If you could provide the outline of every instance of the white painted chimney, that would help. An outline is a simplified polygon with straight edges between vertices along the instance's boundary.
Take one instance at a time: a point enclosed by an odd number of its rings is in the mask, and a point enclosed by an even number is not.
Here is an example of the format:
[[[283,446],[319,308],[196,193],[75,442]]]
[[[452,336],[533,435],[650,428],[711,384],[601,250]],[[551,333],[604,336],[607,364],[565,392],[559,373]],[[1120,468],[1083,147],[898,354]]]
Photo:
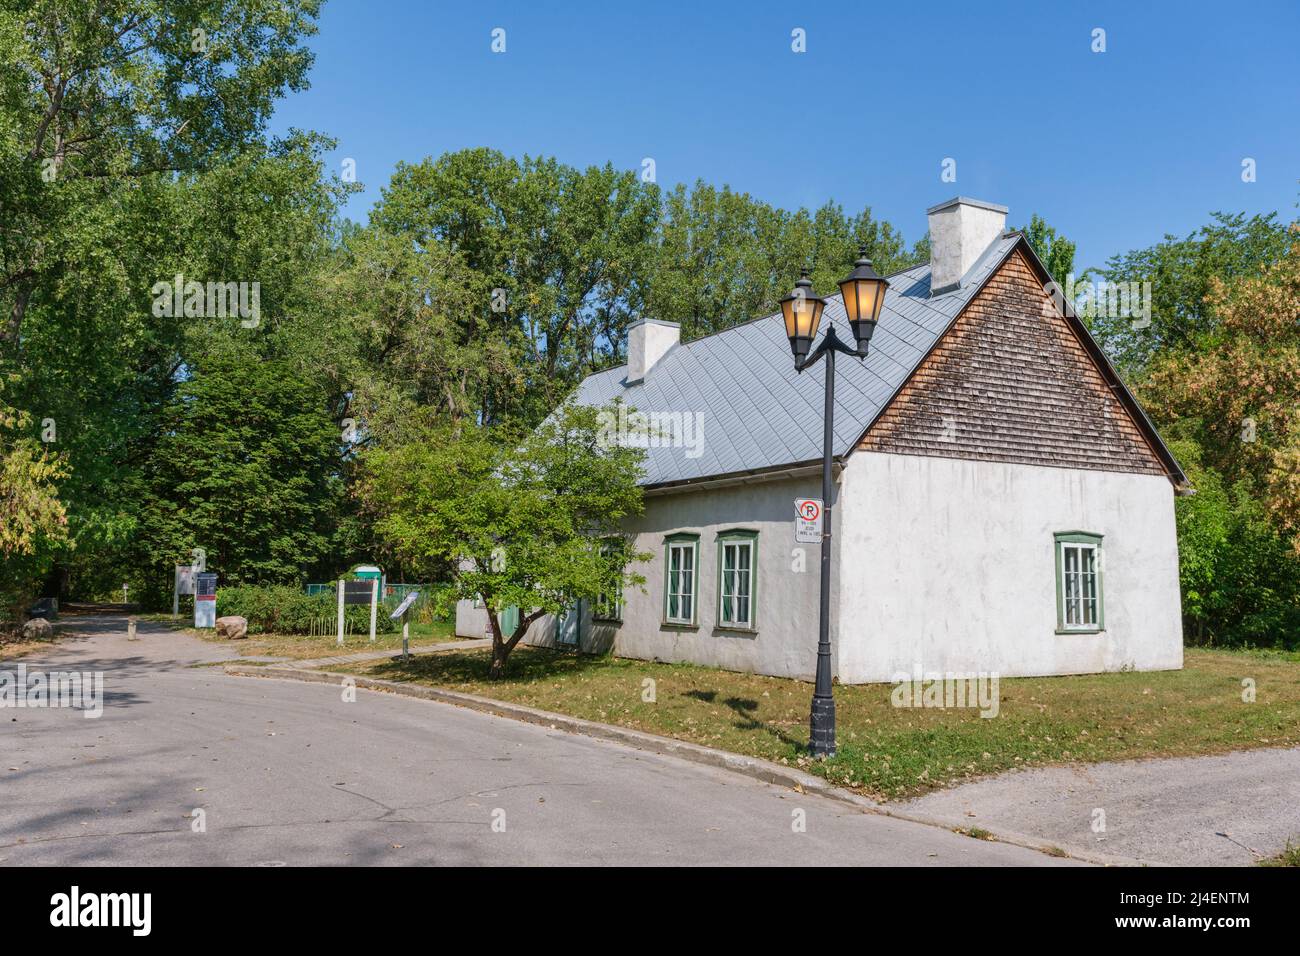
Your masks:
[[[988,248],[1005,230],[1007,207],[960,196],[927,209],[931,252],[931,296],[938,295],[957,288],[967,272]]]
[[[641,381],[655,364],[680,340],[680,324],[656,319],[641,319],[628,326],[628,370],[626,384],[633,384]]]

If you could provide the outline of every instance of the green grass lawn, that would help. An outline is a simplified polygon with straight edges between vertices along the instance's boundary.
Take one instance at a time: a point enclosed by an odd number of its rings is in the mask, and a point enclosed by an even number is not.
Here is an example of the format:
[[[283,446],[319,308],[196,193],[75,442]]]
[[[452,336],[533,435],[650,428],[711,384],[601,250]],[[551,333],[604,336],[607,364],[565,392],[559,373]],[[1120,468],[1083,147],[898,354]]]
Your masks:
[[[1300,867],[1300,844],[1288,841],[1285,850],[1279,855],[1260,861],[1259,865],[1267,867]]]
[[[521,647],[511,657],[507,680],[494,683],[486,680],[487,652],[458,652],[349,668],[369,676],[430,684],[682,739],[797,766],[875,798],[900,798],[1015,768],[1079,762],[1216,753],[1235,749],[1300,745],[1300,654],[1187,649],[1184,670],[1001,680],[999,716],[984,720],[973,710],[902,709],[891,706],[891,685],[836,686],[840,755],[824,762],[804,758],[811,684],[690,665],[656,663]],[[1255,703],[1242,702],[1243,678],[1255,680]],[[652,680],[654,702],[642,699]]]
[[[345,635],[344,645],[337,644],[337,634],[317,635],[252,634],[247,639],[232,641],[217,636],[214,630],[192,628],[192,619],[184,616],[174,620],[167,614],[139,615],[141,621],[164,624],[209,642],[229,645],[245,656],[274,656],[301,660],[374,650],[401,650],[401,630],[390,633],[377,633],[375,641],[371,642],[367,633]],[[456,640],[453,623],[448,622],[436,622],[428,624],[411,623],[410,646],[414,648]]]

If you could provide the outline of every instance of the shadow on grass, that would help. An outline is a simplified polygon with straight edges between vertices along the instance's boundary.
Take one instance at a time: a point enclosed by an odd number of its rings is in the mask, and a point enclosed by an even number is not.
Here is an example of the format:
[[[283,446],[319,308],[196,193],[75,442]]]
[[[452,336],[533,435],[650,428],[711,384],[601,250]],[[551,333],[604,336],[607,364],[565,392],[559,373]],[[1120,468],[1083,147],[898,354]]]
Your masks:
[[[798,749],[806,746],[806,740],[801,740],[791,736],[779,727],[763,721],[754,716],[760,705],[758,701],[753,699],[731,696],[720,702],[735,713],[738,719],[733,722],[733,727],[739,730],[750,731],[760,731],[767,734],[788,746]],[[717,703],[718,691],[693,689],[685,692],[683,696],[705,703]]]
[[[563,679],[626,670],[630,679],[637,679],[641,670],[648,666],[661,667],[665,665],[603,655],[589,655],[547,648],[522,648],[511,654],[504,680],[488,684],[490,654],[485,650],[451,652],[417,657],[407,662],[395,659],[376,664],[366,671],[372,676],[399,681],[412,681],[452,687],[463,687],[475,691],[536,686]],[[736,730],[765,733],[785,745],[796,749],[804,746],[806,742],[790,735],[781,728],[758,719],[759,701],[748,697],[734,696],[723,697],[719,690],[695,688],[681,692],[681,697],[709,705],[722,704],[735,715],[732,725]],[[700,668],[688,667],[694,677],[699,677]]]
[[[488,681],[491,656],[487,649],[467,651],[451,651],[435,654],[415,656],[407,662],[396,657],[377,665],[369,672],[375,676],[393,680],[431,681],[441,684],[476,684]],[[512,653],[507,663],[505,677],[494,684],[504,687],[536,683],[617,665],[617,660],[606,656],[587,655],[544,648],[521,648]]]

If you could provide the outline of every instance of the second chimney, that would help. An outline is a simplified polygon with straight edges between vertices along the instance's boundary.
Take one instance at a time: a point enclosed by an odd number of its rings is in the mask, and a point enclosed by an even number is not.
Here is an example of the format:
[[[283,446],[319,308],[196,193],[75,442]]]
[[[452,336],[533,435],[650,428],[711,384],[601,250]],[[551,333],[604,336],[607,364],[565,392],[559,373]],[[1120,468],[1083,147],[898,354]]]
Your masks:
[[[628,368],[626,384],[634,384],[643,380],[650,370],[680,339],[680,324],[656,319],[642,319],[628,326]]]
[[[956,289],[967,272],[1005,229],[1007,207],[960,196],[927,209],[931,255],[931,296],[938,295]]]

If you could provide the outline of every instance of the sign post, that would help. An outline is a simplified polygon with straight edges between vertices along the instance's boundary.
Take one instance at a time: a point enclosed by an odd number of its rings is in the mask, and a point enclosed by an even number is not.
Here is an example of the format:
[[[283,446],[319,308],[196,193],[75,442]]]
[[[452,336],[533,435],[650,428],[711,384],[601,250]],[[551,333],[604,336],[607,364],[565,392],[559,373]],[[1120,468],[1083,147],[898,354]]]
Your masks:
[[[195,592],[194,574],[197,569],[193,566],[176,564],[175,569],[172,617],[179,617],[179,596],[187,594],[192,596]]]
[[[194,603],[195,609],[195,628],[210,628],[215,627],[215,617],[217,574],[208,572],[198,574],[196,578],[195,599]]]
[[[823,535],[823,503],[821,499],[811,498],[795,498],[796,524],[795,540],[799,543],[821,543]]]
[[[379,579],[372,579],[370,583],[372,584],[371,593],[369,624],[369,640],[373,643],[376,639],[376,618],[379,590],[380,583]]]
[[[402,619],[402,644],[403,648],[402,657],[404,661],[409,660],[409,624],[405,616],[407,612],[419,595],[419,591],[411,591],[389,617],[393,620]]]
[[[375,640],[376,613],[379,583],[378,579],[352,580],[339,579],[338,644],[344,644],[345,605],[370,605],[370,640]]]
[[[345,595],[345,579],[339,579],[337,590],[337,644],[341,646],[344,642]]]

